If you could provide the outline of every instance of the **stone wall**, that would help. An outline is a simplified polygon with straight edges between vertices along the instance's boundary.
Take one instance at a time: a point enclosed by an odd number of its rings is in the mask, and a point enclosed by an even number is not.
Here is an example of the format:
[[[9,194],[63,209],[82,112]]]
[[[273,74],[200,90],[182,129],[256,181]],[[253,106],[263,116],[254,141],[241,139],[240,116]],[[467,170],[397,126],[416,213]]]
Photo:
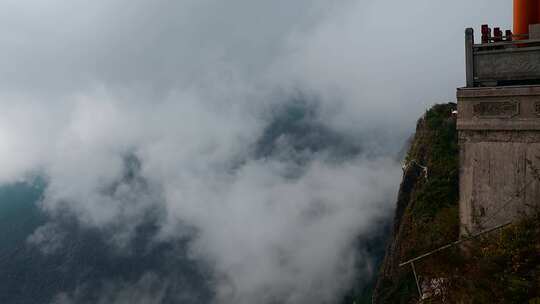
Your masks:
[[[472,88],[458,89],[458,123],[460,151],[460,218],[462,235],[475,233],[507,223],[533,210],[534,206],[538,206],[540,199],[540,86],[525,86],[521,87]]]

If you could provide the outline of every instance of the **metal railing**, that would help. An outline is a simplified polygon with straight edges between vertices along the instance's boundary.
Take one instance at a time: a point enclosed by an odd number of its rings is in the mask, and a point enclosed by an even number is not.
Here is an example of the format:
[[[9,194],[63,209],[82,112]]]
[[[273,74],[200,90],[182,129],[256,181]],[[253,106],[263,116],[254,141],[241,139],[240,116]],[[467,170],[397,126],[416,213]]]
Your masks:
[[[424,295],[420,284],[418,275],[416,270],[415,263],[433,255],[443,251],[454,247],[466,242],[475,240],[482,236],[490,233],[507,227],[513,224],[511,220],[510,222],[493,227],[473,235],[468,236],[435,249],[414,258],[408,260],[399,264],[399,267],[410,265],[413,272],[420,299],[422,302]],[[507,207],[514,201],[517,196],[512,196],[511,198],[504,202],[500,208],[495,211],[484,223],[489,222],[498,214]],[[518,194],[522,194],[538,179],[533,179],[528,182],[520,189],[519,188]]]

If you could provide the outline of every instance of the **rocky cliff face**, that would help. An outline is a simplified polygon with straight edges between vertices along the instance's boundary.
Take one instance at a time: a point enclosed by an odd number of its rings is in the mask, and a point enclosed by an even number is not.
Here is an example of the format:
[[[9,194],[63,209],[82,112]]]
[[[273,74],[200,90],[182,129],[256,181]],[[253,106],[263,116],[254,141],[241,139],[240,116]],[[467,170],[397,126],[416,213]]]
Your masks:
[[[452,114],[456,104],[435,105],[419,120],[416,131],[404,163],[404,174],[398,197],[392,237],[387,249],[373,296],[373,304],[417,303],[420,298],[411,267],[407,266],[400,268],[398,264],[455,241],[459,238],[458,194],[459,152],[455,118]],[[540,303],[540,210],[536,210],[532,215],[526,215],[506,228],[438,253],[415,263],[425,303]]]
[[[400,268],[398,264],[421,253],[429,248],[435,248],[446,239],[458,238],[458,157],[457,134],[455,128],[455,119],[451,112],[457,108],[455,104],[434,105],[418,122],[416,132],[404,162],[404,174],[398,197],[392,238],[388,246],[373,297],[374,303],[408,303],[418,299],[418,292],[411,269],[406,267]]]

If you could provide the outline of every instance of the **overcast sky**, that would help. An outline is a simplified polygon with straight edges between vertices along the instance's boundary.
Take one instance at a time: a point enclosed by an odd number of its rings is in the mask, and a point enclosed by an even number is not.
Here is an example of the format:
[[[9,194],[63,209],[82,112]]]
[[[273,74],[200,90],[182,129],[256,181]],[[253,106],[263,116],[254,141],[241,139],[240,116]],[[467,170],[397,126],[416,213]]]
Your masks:
[[[0,0],[0,184],[18,181],[38,172],[49,180],[42,206],[51,215],[69,211],[88,227],[117,227],[112,238],[121,247],[129,242],[134,225],[142,220],[148,208],[162,208],[166,215],[160,224],[162,240],[178,238],[185,223],[199,231],[191,248],[195,257],[215,267],[217,303],[263,303],[277,300],[283,303],[331,303],[350,285],[352,265],[357,257],[352,241],[359,235],[369,233],[375,222],[391,215],[401,173],[396,155],[414,129],[414,123],[432,103],[454,101],[455,89],[464,83],[464,28],[489,23],[508,28],[511,21],[511,0],[440,1],[312,0],[109,0],[105,1],[59,0]],[[301,95],[318,107],[313,121],[362,144],[365,153],[335,163],[318,154],[311,155],[302,175],[292,180],[287,173],[292,165],[288,158],[262,160],[251,157],[251,149],[273,118],[275,110]],[[103,193],[103,188],[121,178],[125,155],[133,153],[142,161],[142,175],[153,187],[151,191],[125,187],[112,195]]]

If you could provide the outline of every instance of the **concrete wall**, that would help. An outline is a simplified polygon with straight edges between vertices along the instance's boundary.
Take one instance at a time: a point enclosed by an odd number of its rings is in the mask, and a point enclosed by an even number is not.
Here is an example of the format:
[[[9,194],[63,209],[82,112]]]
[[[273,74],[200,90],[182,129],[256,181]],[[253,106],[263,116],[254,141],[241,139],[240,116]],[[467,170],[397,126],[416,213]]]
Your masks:
[[[534,207],[539,205],[540,197],[540,86],[526,86],[522,87],[472,88],[458,89],[458,124],[460,148],[460,218],[462,226],[462,234],[475,233],[509,222],[532,211]]]

